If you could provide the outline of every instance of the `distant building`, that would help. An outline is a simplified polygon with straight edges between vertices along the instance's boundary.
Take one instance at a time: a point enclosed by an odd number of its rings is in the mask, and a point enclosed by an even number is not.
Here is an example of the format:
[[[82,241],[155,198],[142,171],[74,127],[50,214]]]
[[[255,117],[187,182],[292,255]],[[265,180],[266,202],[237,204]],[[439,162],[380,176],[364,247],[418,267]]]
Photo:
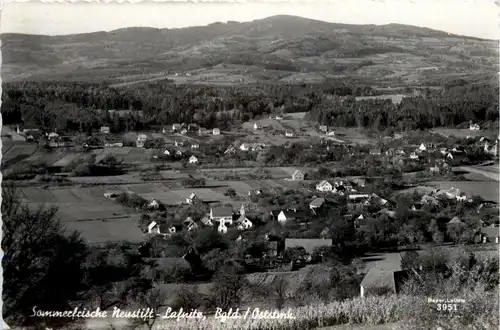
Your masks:
[[[498,244],[499,243],[500,235],[500,231],[499,227],[491,226],[489,227],[483,227],[480,229],[481,239],[482,242],[485,243],[489,242]]]
[[[137,137],[136,143],[136,147],[141,148],[143,148],[147,140],[147,135],[143,134],[139,134]]]
[[[335,132],[332,130],[329,131],[325,134],[328,136],[335,136]]]
[[[191,144],[191,149],[199,149],[200,147],[200,145],[196,143],[195,144]]]
[[[222,223],[232,224],[233,216],[233,211],[231,207],[216,207],[210,209],[210,219],[217,222]]]
[[[218,232],[221,234],[226,234],[228,230],[227,226],[226,226],[225,222],[220,222],[218,228]]]
[[[332,186],[328,181],[324,180],[317,184],[316,186],[316,190],[324,192],[332,191]]]
[[[319,130],[324,132],[326,133],[328,129],[326,125],[320,125],[319,128]]]
[[[427,149],[426,145],[423,143],[419,146],[418,150],[421,151],[426,151]]]
[[[240,145],[239,149],[242,151],[248,151],[249,149],[249,148],[248,144],[243,143],[243,144]]]
[[[480,126],[477,124],[470,124],[469,130],[470,129],[472,131],[480,131]]]
[[[194,155],[189,158],[189,163],[192,164],[197,164],[198,162],[197,156],[196,158]]]
[[[110,129],[109,126],[103,126],[100,128],[100,132],[105,134],[109,134],[110,133]]]
[[[157,209],[159,208],[159,204],[158,201],[154,200],[153,200],[149,202],[147,206],[148,206],[149,209]]]
[[[311,210],[315,213],[315,210],[321,208],[321,206],[325,203],[325,199],[323,198],[315,198],[309,205]]]
[[[220,135],[221,133],[219,128],[214,128],[213,131],[213,135]]]
[[[172,131],[176,131],[181,129],[182,126],[180,125],[182,124],[176,123],[172,125]]]
[[[380,149],[378,148],[374,148],[376,149],[371,149],[370,152],[371,155],[381,155],[382,153]]]
[[[197,199],[197,198],[196,194],[192,193],[185,199],[185,201],[186,203],[192,205]]]
[[[182,129],[180,132],[181,135],[186,135],[188,131],[186,130],[188,129]]]
[[[261,128],[260,123],[259,125],[256,121],[253,126],[253,129],[256,130],[260,129]]]
[[[297,170],[293,173],[292,178],[292,180],[297,181],[305,180],[304,179],[305,176],[304,173],[299,170]]]

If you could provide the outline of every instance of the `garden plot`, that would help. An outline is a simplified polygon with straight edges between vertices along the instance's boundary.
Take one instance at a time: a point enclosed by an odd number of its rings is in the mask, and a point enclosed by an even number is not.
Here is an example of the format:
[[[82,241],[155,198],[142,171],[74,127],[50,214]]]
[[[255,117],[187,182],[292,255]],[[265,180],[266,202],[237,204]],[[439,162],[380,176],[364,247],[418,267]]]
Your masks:
[[[50,192],[57,202],[58,203],[79,203],[80,199],[76,196],[68,189],[51,189],[46,192]]]
[[[151,184],[139,184],[127,185],[126,187],[131,191],[138,195],[143,194],[158,193],[162,193],[169,190],[166,186],[160,183],[155,183]]]
[[[57,203],[47,204],[48,205],[58,207],[58,215],[63,223],[74,221],[104,219],[122,217],[128,216],[128,214],[120,204],[105,200],[102,200],[91,202],[68,203],[62,204]]]
[[[50,190],[42,189],[43,188],[30,187],[26,187],[28,188],[23,188],[19,190],[22,192],[27,203],[53,203],[57,202],[56,198],[51,194]]]
[[[65,167],[69,165],[83,156],[81,153],[78,153],[74,154],[68,154],[62,158],[53,163],[51,166],[60,167]]]

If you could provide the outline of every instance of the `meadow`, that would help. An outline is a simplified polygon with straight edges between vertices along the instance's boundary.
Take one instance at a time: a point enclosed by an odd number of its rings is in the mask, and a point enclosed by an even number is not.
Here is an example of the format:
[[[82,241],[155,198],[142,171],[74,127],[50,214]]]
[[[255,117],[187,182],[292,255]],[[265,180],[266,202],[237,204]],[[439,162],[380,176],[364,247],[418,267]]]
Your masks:
[[[472,196],[476,195],[481,197],[488,201],[499,202],[499,189],[498,182],[493,181],[489,182],[473,181],[431,181],[427,183],[427,184],[443,190],[445,189],[449,189],[453,187],[458,189],[462,192],[466,193],[468,196]]]

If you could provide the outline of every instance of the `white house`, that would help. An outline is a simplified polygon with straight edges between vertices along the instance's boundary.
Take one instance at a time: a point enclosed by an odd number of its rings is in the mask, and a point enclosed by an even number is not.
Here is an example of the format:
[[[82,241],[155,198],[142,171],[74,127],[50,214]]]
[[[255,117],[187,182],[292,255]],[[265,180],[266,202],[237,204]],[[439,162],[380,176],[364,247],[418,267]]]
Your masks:
[[[260,129],[261,127],[256,121],[253,126],[253,129],[256,130]]]
[[[421,144],[418,149],[420,150],[418,151],[426,151],[427,149],[427,148],[424,143],[421,143]]]
[[[286,137],[293,137],[294,136],[293,132],[286,131],[285,134]]]
[[[335,136],[335,132],[332,130],[329,131],[325,134],[328,136]]]
[[[316,185],[316,190],[324,192],[332,191],[333,187],[332,186],[328,181],[324,180],[320,182],[320,183]]]
[[[192,164],[197,164],[198,162],[197,156],[196,158],[194,155],[189,158],[189,163]]]
[[[283,210],[278,214],[277,218],[278,222],[283,223],[289,220],[292,220],[296,218],[294,212],[284,211]]]
[[[414,160],[419,159],[419,156],[414,152],[413,151],[410,155],[410,159]]]
[[[243,144],[240,145],[239,149],[242,151],[247,151],[249,150],[249,146],[248,145],[243,143]]]
[[[175,131],[181,129],[181,124],[177,123],[172,125],[172,130]]]
[[[191,149],[199,149],[200,145],[198,144],[192,144],[191,147]]]
[[[212,220],[205,216],[206,217],[204,217],[200,220],[203,225],[211,227],[213,226],[213,224]]]
[[[213,131],[213,135],[220,135],[221,133],[219,128],[214,128]]]
[[[182,156],[182,152],[183,151],[177,150],[175,154],[177,155],[175,156]]]
[[[148,233],[152,234],[153,233],[158,233],[158,234],[160,233],[158,224],[154,221],[152,221],[148,226]]]
[[[228,224],[232,224],[233,215],[233,211],[231,207],[216,207],[210,209],[210,219],[217,222],[222,222]]]
[[[320,125],[319,128],[319,130],[324,132],[326,133],[328,129],[326,125]]]
[[[220,222],[220,223],[218,227],[218,232],[222,234],[226,234],[228,230],[228,229],[224,222]]]
[[[470,129],[472,131],[480,131],[480,126],[477,124],[470,124],[469,130]]]
[[[164,149],[163,155],[170,156],[171,154],[169,150],[167,148],[165,151]]]
[[[155,200],[153,200],[148,203],[148,208],[151,209],[158,209],[159,207],[159,203]]]
[[[109,126],[102,126],[100,129],[101,133],[108,134],[110,133],[110,130]]]
[[[188,134],[187,133],[187,129],[182,129],[180,133],[182,135]]]
[[[191,205],[196,201],[197,197],[194,193],[192,193],[189,195],[190,196],[185,199],[186,203]]]
[[[299,170],[297,170],[293,173],[292,178],[292,180],[295,181],[299,181],[304,180],[304,173]]]

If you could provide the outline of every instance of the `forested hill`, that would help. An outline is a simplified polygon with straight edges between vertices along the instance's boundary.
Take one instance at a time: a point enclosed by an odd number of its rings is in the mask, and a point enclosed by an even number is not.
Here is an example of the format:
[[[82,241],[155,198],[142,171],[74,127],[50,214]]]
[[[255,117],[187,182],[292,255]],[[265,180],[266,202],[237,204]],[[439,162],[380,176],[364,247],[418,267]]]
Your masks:
[[[177,122],[196,123],[209,128],[218,127],[225,129],[251,119],[281,112],[308,112],[307,118],[315,122],[336,126],[373,128],[379,130],[394,128],[399,130],[412,129],[428,129],[434,127],[464,125],[471,120],[482,124],[498,120],[499,86],[486,83],[474,84],[459,82],[455,85],[449,85],[440,91],[428,91],[421,96],[406,98],[398,105],[382,100],[355,101],[354,96],[376,94],[377,91],[368,86],[337,84],[300,86],[286,85],[265,85],[250,87],[178,86],[171,83],[158,83],[140,87],[113,88],[105,85],[82,83],[40,82],[4,83],[2,110],[3,124],[23,123],[27,126],[70,131],[99,129],[101,125],[109,125],[113,132],[122,132],[126,130],[146,129],[156,125],[167,125]],[[120,116],[117,112],[111,113],[105,110],[131,110]]]
[[[267,80],[282,80],[296,73],[317,72],[324,76],[345,74],[373,79],[422,80],[423,76],[415,72],[423,68],[439,67],[439,75],[497,72],[498,58],[498,42],[494,41],[455,35],[426,28],[396,24],[380,25],[352,25],[331,23],[291,16],[282,15],[249,22],[216,23],[204,26],[175,29],[127,28],[113,31],[61,36],[47,36],[16,34],[2,34],[2,72],[4,81],[23,80],[91,80],[130,81],[132,75],[143,75],[141,79],[158,78],[149,75],[212,68],[222,65],[236,65],[232,73],[252,81]],[[274,76],[265,71],[278,71]],[[219,69],[216,74],[226,74]]]

